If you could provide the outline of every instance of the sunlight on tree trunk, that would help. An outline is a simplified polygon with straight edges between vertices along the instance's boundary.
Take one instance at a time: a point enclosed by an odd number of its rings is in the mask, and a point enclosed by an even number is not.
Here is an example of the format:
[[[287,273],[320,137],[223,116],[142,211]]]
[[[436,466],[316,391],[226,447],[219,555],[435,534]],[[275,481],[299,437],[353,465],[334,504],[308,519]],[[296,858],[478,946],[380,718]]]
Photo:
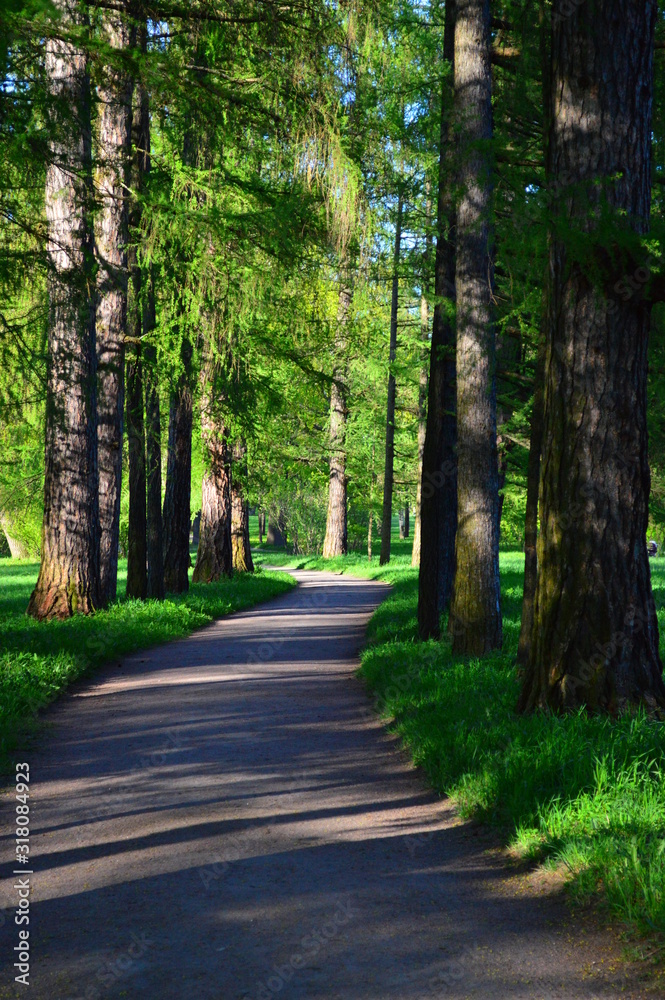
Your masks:
[[[69,42],[50,37],[46,42],[46,68],[49,90],[50,161],[47,168],[45,196],[49,260],[48,373],[46,406],[45,483],[40,573],[27,612],[38,619],[65,618],[78,612],[89,613],[99,607],[99,539],[97,439],[95,315],[93,264],[93,237],[91,217],[92,175],[90,107],[90,84],[85,53]],[[76,23],[67,3],[55,2],[67,26],[88,24],[85,14]]]
[[[346,329],[352,298],[351,282],[348,278],[348,269],[345,265],[342,269],[342,286],[339,291],[335,346],[336,362],[331,385],[330,414],[330,445],[328,507],[325,535],[322,554],[324,559],[347,554],[347,487],[346,464],[346,427],[347,419],[345,373]]]
[[[498,472],[496,429],[496,354],[492,302],[493,268],[490,232],[492,157],[489,145],[492,138],[489,0],[457,0],[455,39],[455,108],[458,133],[460,196],[457,211],[456,297],[457,301],[457,433],[458,521],[455,548],[455,574],[450,615],[453,651],[457,655],[483,655],[502,646],[499,567]]]
[[[101,109],[97,131],[99,167],[98,178],[101,206],[96,236],[96,251],[99,267],[97,278],[98,293],[96,322],[98,381],[98,446],[100,545],[100,601],[104,606],[116,598],[121,494],[124,399],[125,330],[127,307],[128,182],[131,151],[132,81],[125,68],[106,67],[104,80],[98,91]],[[110,47],[119,51],[127,51],[134,43],[134,34],[124,13],[106,12],[102,15],[102,31]]]

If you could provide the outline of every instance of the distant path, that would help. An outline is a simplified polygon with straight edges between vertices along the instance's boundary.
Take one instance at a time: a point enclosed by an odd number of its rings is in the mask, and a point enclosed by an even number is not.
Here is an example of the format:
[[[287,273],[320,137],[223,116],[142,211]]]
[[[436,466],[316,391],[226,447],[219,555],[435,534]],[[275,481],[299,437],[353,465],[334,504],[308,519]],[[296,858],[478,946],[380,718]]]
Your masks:
[[[31,907],[31,989],[14,985],[8,959],[18,931],[9,919],[0,930],[0,998],[141,998],[145,1000],[267,1000],[423,1000],[427,998],[551,1000],[634,998],[643,995],[611,968],[617,945],[605,932],[576,929],[563,902],[505,869],[486,834],[459,823],[449,805],[436,799],[368,709],[370,703],[354,673],[366,623],[388,587],[331,573],[295,572],[300,586],[289,594],[220,621],[186,639],[132,656],[80,686],[51,709],[42,748],[31,753],[34,890]],[[12,856],[10,799],[4,799],[2,861]],[[3,884],[2,906],[16,903],[12,877]]]

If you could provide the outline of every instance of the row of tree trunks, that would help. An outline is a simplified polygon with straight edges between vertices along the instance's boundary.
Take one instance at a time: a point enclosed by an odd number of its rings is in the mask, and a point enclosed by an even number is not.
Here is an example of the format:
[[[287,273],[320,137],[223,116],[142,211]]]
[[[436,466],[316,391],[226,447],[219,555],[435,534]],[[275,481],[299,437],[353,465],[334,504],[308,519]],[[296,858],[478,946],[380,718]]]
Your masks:
[[[455,575],[450,615],[454,654],[483,655],[501,646],[502,634],[498,548],[498,473],[496,431],[496,353],[492,306],[493,268],[490,221],[492,181],[491,37],[489,0],[457,0],[455,35],[455,116],[458,139],[460,197],[457,206],[456,298],[457,302],[457,414],[458,522],[455,547]]]
[[[131,156],[132,97],[133,83],[125,65],[106,66],[104,83],[97,89],[101,108],[97,134],[99,211],[96,237],[98,298],[96,319],[98,390],[98,445],[100,544],[100,599],[103,606],[116,599],[121,491],[124,402],[125,332],[127,309],[128,181]],[[110,47],[123,55],[134,45],[135,34],[123,12],[105,12],[102,17],[102,31]]]
[[[141,201],[134,200],[130,214],[130,226],[135,242],[130,242],[128,254],[130,275],[127,339],[129,346],[129,362],[127,372],[127,418],[129,473],[129,518],[127,596],[145,598],[163,599],[164,593],[161,470],[161,425],[159,396],[155,375],[156,350],[149,337],[155,327],[155,309],[152,271],[148,269],[144,280],[138,257],[136,241],[141,219]],[[140,196],[144,193],[150,172],[150,116],[148,91],[142,83],[135,88],[133,108],[132,132],[133,152],[131,187]],[[139,47],[145,52],[147,44],[147,29],[144,23],[139,28]]]
[[[231,525],[233,564],[233,570],[240,572],[254,572],[254,567],[250,548],[249,529],[249,505],[246,498],[247,462],[247,446],[244,439],[240,439],[235,443],[233,451],[233,469],[231,485],[232,489],[232,521]]]
[[[650,303],[637,294],[625,302],[613,292],[618,279],[638,267],[643,237],[649,230],[651,180],[650,169],[654,36],[657,8],[656,0],[605,0],[600,13],[597,3],[578,4],[571,13],[564,0],[553,0],[549,166],[553,221],[549,252],[550,298],[547,314],[538,571],[528,665],[519,707],[573,710],[581,706],[614,714],[638,704],[663,715],[665,694],[658,648],[658,629],[646,549],[650,479],[647,449],[646,396]],[[614,252],[605,245],[609,225],[616,236]],[[562,233],[575,232],[576,245],[568,244]]]
[[[346,387],[346,353],[347,327],[353,294],[349,268],[346,264],[341,270],[342,278],[338,299],[335,345],[335,363],[331,385],[329,442],[330,446],[328,504],[326,527],[323,549],[323,559],[346,554],[348,545],[347,528],[346,426],[347,422]]]
[[[77,612],[90,613],[100,606],[99,581],[99,540],[94,253],[92,215],[92,164],[91,93],[85,52],[70,42],[51,37],[46,40],[45,59],[49,99],[49,161],[46,174],[45,205],[48,234],[49,277],[48,364],[45,427],[45,480],[41,559],[39,577],[27,610],[37,619],[66,618]],[[87,14],[62,0],[55,0],[65,28],[88,27]]]
[[[398,305],[399,301],[399,273],[403,204],[403,196],[401,188],[398,195],[397,214],[395,236],[390,323],[388,391],[387,402],[384,478],[381,538],[380,566],[389,562],[391,549],[392,499],[394,476],[394,447],[395,425],[396,381],[393,366],[396,358]]]
[[[412,555],[411,567],[419,567],[421,554],[421,507],[422,485],[422,469],[426,430],[427,404],[427,367],[424,359],[420,370],[418,406],[418,437],[417,442],[418,472]],[[426,345],[429,333],[429,309],[426,295],[422,293],[420,307],[421,339]]]
[[[163,512],[164,558],[164,587],[167,592],[182,593],[188,591],[190,562],[189,545],[189,534],[191,505],[191,469],[193,402],[191,386],[192,346],[188,339],[184,338],[181,345],[182,370],[176,386],[171,394],[170,405],[166,482]]]
[[[440,615],[448,603],[452,591],[457,511],[456,403],[455,331],[452,306],[455,299],[455,228],[450,179],[450,121],[451,89],[449,80],[444,77],[442,87],[437,210],[437,240],[435,260],[435,290],[436,301],[433,318],[428,387],[426,431],[423,450],[421,484],[421,548],[418,601],[418,631],[421,639],[438,638],[440,634]],[[444,41],[444,59],[454,67],[455,5],[449,0],[445,8]]]

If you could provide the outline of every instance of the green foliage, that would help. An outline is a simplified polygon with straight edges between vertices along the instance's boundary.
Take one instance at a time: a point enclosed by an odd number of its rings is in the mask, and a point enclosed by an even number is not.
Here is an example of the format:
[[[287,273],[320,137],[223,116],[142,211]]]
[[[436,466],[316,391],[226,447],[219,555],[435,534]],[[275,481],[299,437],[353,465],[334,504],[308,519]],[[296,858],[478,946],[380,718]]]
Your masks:
[[[91,616],[77,616],[66,621],[37,622],[24,613],[39,567],[32,562],[0,559],[0,771],[9,768],[12,754],[33,726],[37,711],[53,700],[73,681],[104,663],[138,650],[185,636],[216,618],[288,591],[295,583],[287,574],[237,574],[231,579],[212,584],[191,585],[187,595],[170,595],[164,602],[125,600]],[[125,563],[121,566],[121,581],[124,585]]]
[[[501,556],[505,645],[502,653],[471,662],[451,657],[449,641],[416,643],[417,581],[415,571],[396,572],[394,590],[374,616],[369,628],[370,644],[363,654],[361,673],[375,699],[375,705],[404,740],[415,763],[423,768],[437,791],[453,798],[462,815],[497,825],[514,853],[562,869],[574,895],[583,900],[600,895],[619,917],[639,929],[665,931],[665,734],[661,723],[640,714],[616,720],[579,714],[562,717],[540,713],[526,718],[515,713],[519,684],[514,665],[519,626],[523,559],[519,554]],[[665,570],[659,561],[652,569],[661,635],[665,641]]]

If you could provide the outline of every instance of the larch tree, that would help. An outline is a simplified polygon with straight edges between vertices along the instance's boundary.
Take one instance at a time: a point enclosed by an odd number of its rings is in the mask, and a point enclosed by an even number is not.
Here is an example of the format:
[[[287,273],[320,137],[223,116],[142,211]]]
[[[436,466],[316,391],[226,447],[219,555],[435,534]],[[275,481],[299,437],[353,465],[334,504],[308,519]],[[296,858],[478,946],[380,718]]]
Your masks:
[[[132,99],[132,78],[125,64],[115,62],[115,58],[103,70],[104,78],[98,89],[100,111],[97,129],[97,181],[100,203],[96,236],[96,255],[98,261],[96,335],[97,339],[99,512],[100,526],[100,599],[103,606],[116,598],[119,539],[123,441],[125,344],[127,305],[128,183],[131,152]],[[121,11],[105,11],[102,16],[102,34],[110,49],[126,55],[134,42],[135,33],[130,26],[127,3]]]
[[[338,306],[334,347],[335,357],[330,394],[330,420],[329,439],[330,447],[328,501],[326,528],[322,554],[324,559],[347,554],[347,493],[346,452],[347,396],[345,359],[348,323],[353,293],[349,266],[344,266],[342,270],[341,286],[338,293]]]
[[[390,323],[389,354],[389,367],[386,420],[384,477],[381,535],[380,566],[390,561],[392,517],[392,500],[394,480],[394,457],[396,394],[396,380],[393,366],[396,358],[398,309],[399,301],[399,272],[401,248],[403,205],[403,193],[401,187],[398,194],[394,249]]]
[[[492,92],[489,0],[456,0],[454,76],[458,166],[460,192],[456,211],[457,439],[458,520],[455,547],[455,572],[450,618],[454,654],[482,655],[502,646],[499,565],[499,507],[496,426],[496,347],[492,303],[493,271],[491,223],[492,178]]]
[[[57,0],[62,38],[55,33],[46,42],[45,61],[49,92],[49,161],[46,174],[45,197],[49,263],[48,368],[45,427],[45,481],[40,574],[27,611],[37,619],[66,618],[78,612],[89,613],[99,607],[99,523],[98,498],[95,312],[94,249],[92,215],[92,156],[91,95],[86,53],[67,37],[69,30],[87,26],[87,16],[62,0]]]
[[[190,341],[184,336],[181,345],[181,371],[171,394],[170,405],[166,483],[163,510],[164,560],[164,589],[169,592],[180,593],[188,591],[190,561],[189,546],[191,499],[191,471],[193,404],[192,383],[193,350]]]
[[[457,521],[456,384],[454,302],[455,298],[455,217],[450,174],[451,145],[450,122],[452,90],[450,77],[444,73],[442,81],[437,208],[437,235],[434,278],[435,306],[433,315],[429,370],[426,427],[421,476],[421,547],[418,598],[418,631],[421,639],[438,638],[440,634],[440,615],[449,602],[453,584],[455,540]],[[454,68],[455,4],[447,0],[445,12],[443,57],[451,72]]]
[[[571,13],[564,0],[555,0],[552,11],[551,98],[548,152],[551,199],[550,279],[546,347],[538,573],[529,660],[520,701],[521,709],[575,710],[579,707],[616,714],[635,705],[662,713],[665,709],[665,690],[658,648],[658,627],[645,542],[650,484],[646,420],[647,348],[651,309],[648,297],[626,290],[625,275],[637,273],[647,258],[642,248],[650,218],[654,35],[657,10],[656,0],[607,0],[577,5]]]
[[[133,240],[128,247],[128,263],[130,280],[127,312],[126,419],[128,447],[129,500],[126,596],[144,600],[147,596],[147,486],[144,393],[142,274],[137,242],[142,210],[140,199],[142,193],[145,169],[144,136],[145,120],[144,111],[146,92],[140,83],[134,90],[132,128],[133,153],[130,185],[134,194],[129,215],[129,222]]]

